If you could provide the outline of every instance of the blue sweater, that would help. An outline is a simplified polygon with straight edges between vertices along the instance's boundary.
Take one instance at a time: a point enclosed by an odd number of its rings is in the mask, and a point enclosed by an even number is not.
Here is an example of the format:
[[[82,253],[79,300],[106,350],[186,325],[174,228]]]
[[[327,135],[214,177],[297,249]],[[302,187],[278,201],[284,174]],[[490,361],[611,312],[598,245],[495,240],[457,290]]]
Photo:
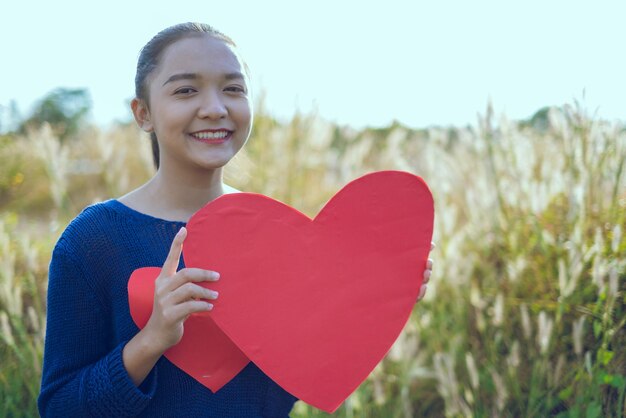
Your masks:
[[[123,365],[121,353],[124,346],[139,330],[130,316],[128,300],[127,283],[132,272],[139,267],[163,265],[175,234],[185,223],[162,220],[134,211],[115,199],[87,207],[66,229],[55,246],[49,272],[47,322],[41,392],[38,400],[39,410],[42,417],[219,417],[287,417],[296,399],[277,385],[251,363],[232,380],[215,394],[162,357],[139,388],[133,384]]]

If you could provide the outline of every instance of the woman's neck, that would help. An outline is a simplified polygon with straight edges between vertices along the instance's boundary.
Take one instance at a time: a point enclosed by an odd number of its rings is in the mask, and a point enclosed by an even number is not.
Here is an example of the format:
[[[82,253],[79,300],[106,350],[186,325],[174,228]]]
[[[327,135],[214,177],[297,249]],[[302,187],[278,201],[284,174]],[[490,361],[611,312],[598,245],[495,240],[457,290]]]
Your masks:
[[[209,202],[224,194],[224,187],[222,181],[222,168],[204,172],[201,176],[185,176],[180,174],[166,173],[163,169],[159,169],[153,178],[142,186],[119,199],[119,201],[132,208],[146,214],[168,220],[185,222],[197,211]]]

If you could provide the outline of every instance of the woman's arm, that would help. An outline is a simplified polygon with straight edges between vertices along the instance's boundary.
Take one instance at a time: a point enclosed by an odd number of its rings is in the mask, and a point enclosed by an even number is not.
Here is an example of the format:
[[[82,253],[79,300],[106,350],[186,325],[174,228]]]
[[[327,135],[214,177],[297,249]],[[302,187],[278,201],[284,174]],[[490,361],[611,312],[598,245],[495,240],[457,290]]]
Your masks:
[[[122,358],[123,343],[111,349],[111,339],[110,310],[104,306],[86,280],[79,263],[66,248],[66,243],[62,238],[55,248],[49,270],[46,334],[41,392],[38,401],[39,411],[42,417],[87,417],[136,416],[146,407],[154,391],[156,377],[147,380],[141,391],[134,385],[123,365]]]
[[[114,417],[136,416],[148,405],[156,386],[156,370],[154,366],[163,353],[182,338],[184,320],[192,313],[209,310],[211,305],[205,299],[214,299],[217,295],[193,282],[216,280],[216,273],[198,269],[184,269],[176,272],[186,232],[183,228],[174,240],[160,276],[155,283],[155,299],[152,316],[144,328],[131,339],[112,348],[112,311],[96,295],[78,257],[69,249],[66,241],[62,238],[55,248],[50,266],[48,291],[47,324],[41,394],[38,401],[40,413],[43,417]]]

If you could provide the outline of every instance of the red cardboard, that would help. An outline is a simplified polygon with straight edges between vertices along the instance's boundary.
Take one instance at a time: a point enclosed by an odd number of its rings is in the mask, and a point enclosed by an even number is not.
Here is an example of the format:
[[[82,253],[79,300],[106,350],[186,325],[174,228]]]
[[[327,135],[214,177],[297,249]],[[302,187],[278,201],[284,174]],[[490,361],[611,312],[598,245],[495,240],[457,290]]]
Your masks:
[[[386,354],[406,323],[417,299],[432,239],[434,212],[432,196],[425,182],[417,176],[405,172],[385,171],[366,175],[348,184],[331,199],[313,220],[289,206],[262,195],[243,193],[225,195],[211,202],[195,214],[187,224],[188,234],[183,251],[186,265],[218,271],[222,277],[210,287],[220,293],[210,317],[247,357],[283,388],[305,402],[331,413],[354,391]]]

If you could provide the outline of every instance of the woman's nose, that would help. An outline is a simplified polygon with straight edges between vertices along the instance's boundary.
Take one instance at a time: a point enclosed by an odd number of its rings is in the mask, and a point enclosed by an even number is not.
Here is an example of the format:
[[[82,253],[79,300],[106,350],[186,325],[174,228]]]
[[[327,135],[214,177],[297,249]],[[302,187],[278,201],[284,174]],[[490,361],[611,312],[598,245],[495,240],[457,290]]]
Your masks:
[[[219,92],[208,92],[202,97],[202,101],[198,110],[198,116],[201,118],[217,119],[221,119],[225,117],[228,112],[225,104]]]

